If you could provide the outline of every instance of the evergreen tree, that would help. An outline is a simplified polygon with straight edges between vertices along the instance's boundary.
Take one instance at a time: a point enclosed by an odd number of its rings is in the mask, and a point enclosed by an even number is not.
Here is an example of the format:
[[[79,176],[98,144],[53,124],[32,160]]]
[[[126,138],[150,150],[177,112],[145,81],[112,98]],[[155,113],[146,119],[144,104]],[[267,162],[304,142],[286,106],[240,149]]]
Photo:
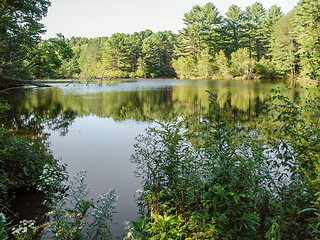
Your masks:
[[[261,56],[267,58],[270,46],[271,36],[275,28],[275,26],[279,20],[282,15],[281,8],[276,6],[277,5],[273,5],[266,13],[264,17],[261,20],[261,28],[257,30],[261,31],[259,33],[261,36]]]
[[[192,55],[194,56],[200,53],[201,51],[201,27],[200,23],[201,15],[201,8],[198,4],[192,8],[190,12],[184,14],[184,20],[183,18],[184,23],[187,27],[182,30],[183,40],[182,44],[183,49],[187,52],[188,55]]]
[[[245,12],[244,25],[246,34],[245,35],[245,42],[246,40],[245,47],[249,49],[250,58],[252,57],[256,59],[258,61],[261,59],[264,54],[263,43],[263,37],[260,30],[261,28],[261,22],[265,14],[265,9],[264,9],[262,4],[257,2],[251,6],[247,7]]]
[[[285,16],[282,16],[279,21],[275,24],[274,29],[271,35],[270,49],[270,53],[273,62],[278,73],[284,75],[290,73],[293,78],[296,71],[296,64],[297,60],[295,56],[296,52],[296,46],[292,32],[292,28],[293,22],[294,11],[292,11]]]
[[[147,69],[147,76],[157,77],[162,76],[175,76],[175,73],[173,69],[171,61],[173,56],[173,51],[176,40],[175,36],[172,32],[168,31],[159,32],[150,36],[143,41],[142,50],[143,56]]]
[[[106,42],[109,38],[104,37],[100,38],[90,39],[82,38],[78,38],[71,41],[71,45],[74,40],[75,47],[74,45],[73,49],[75,53],[76,59],[74,59],[78,61],[81,72],[81,77],[85,77],[89,78],[94,77],[103,77],[105,69],[102,63],[103,53],[105,46]]]
[[[183,29],[182,33],[185,40],[185,49],[190,51],[190,55],[200,55],[203,50],[208,50],[209,54],[213,55],[220,50],[221,46],[221,34],[222,16],[220,16],[218,11],[216,7],[211,3],[207,3],[203,8],[197,5],[192,8],[190,12],[185,14],[183,19],[184,23],[187,27]]]
[[[152,35],[154,33],[150,30],[145,30],[147,31],[136,32],[129,36],[130,49],[129,50],[129,55],[131,67],[131,72],[136,72],[139,66],[141,67],[138,69],[142,70],[142,65],[143,65],[141,61],[142,61],[142,47],[144,39],[145,39]]]
[[[118,71],[125,71],[129,72],[131,69],[129,53],[130,48],[131,48],[128,34],[120,33],[116,33],[111,36],[106,43],[105,50],[103,56],[103,61],[107,70]]]
[[[243,46],[242,40],[243,34],[243,28],[242,24],[244,15],[241,9],[241,8],[236,5],[233,5],[229,7],[228,12],[226,12],[226,16],[224,20],[225,23],[223,29],[223,37],[227,55],[230,56],[232,52],[236,52],[239,48]]]
[[[295,38],[298,44],[298,52],[300,59],[300,65],[302,69],[302,75],[308,77],[312,79],[320,79],[320,15],[320,0],[300,0],[296,8],[296,13],[294,19],[294,28]]]

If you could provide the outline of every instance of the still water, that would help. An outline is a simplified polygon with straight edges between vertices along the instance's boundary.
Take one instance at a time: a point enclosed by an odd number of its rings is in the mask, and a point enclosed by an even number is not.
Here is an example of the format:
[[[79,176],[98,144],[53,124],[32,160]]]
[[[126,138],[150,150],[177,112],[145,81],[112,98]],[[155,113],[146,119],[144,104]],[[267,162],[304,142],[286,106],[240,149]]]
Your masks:
[[[207,112],[208,106],[208,90],[218,94],[221,104],[231,106],[235,114],[241,115],[241,121],[248,122],[253,122],[262,117],[260,106],[270,99],[271,89],[279,87],[283,88],[289,85],[292,89],[288,93],[293,98],[306,97],[310,94],[319,94],[316,85],[307,83],[308,90],[301,90],[300,87],[290,82],[284,82],[267,80],[251,81],[182,81],[171,79],[143,79],[126,81],[66,82],[62,81],[51,84],[52,88],[30,88],[16,89],[0,96],[8,101],[13,108],[8,115],[7,129],[11,129],[17,135],[21,135],[33,140],[40,140],[48,142],[55,157],[61,159],[61,163],[66,163],[70,177],[82,170],[87,171],[87,182],[91,190],[90,197],[95,199],[112,187],[116,187],[118,197],[117,208],[112,229],[113,233],[120,238],[125,232],[123,222],[136,220],[138,211],[135,200],[135,191],[140,188],[140,179],[135,178],[134,173],[135,167],[130,161],[130,157],[134,150],[135,138],[149,126],[153,125],[155,120],[161,120],[167,117],[176,117],[186,115],[196,115]]]

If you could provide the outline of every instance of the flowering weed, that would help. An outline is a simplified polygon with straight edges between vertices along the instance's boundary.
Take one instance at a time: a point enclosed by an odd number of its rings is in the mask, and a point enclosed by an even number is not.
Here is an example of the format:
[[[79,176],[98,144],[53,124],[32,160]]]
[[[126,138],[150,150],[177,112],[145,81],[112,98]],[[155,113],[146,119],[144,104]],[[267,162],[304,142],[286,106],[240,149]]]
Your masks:
[[[117,196],[115,192],[115,188],[110,189],[108,192],[100,196],[96,202],[87,199],[89,193],[89,189],[86,183],[86,172],[83,171],[76,174],[70,182],[70,186],[67,192],[68,196],[59,202],[54,210],[48,213],[51,219],[47,226],[47,229],[54,233],[54,238],[59,239],[110,239],[112,236],[110,229],[112,221],[113,212],[116,206]]]

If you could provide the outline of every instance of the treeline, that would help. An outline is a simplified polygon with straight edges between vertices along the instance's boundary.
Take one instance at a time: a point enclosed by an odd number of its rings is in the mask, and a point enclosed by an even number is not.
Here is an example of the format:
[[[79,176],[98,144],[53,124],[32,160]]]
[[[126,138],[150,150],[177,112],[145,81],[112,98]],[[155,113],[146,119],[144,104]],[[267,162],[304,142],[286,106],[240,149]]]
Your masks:
[[[108,38],[87,39],[83,38],[71,38],[68,43],[75,53],[71,66],[78,62],[78,67],[74,69],[70,68],[70,64],[63,65],[68,78],[76,73],[81,77],[139,77],[177,77],[182,79],[199,78],[211,79],[216,78],[243,78],[247,79],[256,78],[296,77],[318,79],[320,75],[320,52],[319,48],[320,22],[318,16],[320,12],[320,2],[312,0],[304,0],[299,2],[298,6],[286,15],[282,13],[280,7],[274,6],[266,10],[261,3],[255,3],[243,10],[238,5],[232,5],[223,17],[212,3],[208,3],[204,6],[195,5],[189,12],[185,14],[183,19],[185,26],[179,34],[174,34],[169,31],[154,33],[148,30],[130,35],[117,33]]]
[[[117,78],[176,77],[183,79],[203,78],[207,79],[222,78],[282,78],[295,77],[313,79],[319,79],[320,73],[320,5],[319,0],[300,0],[296,8],[284,15],[280,8],[275,5],[266,10],[262,4],[257,2],[243,10],[237,5],[231,5],[223,17],[212,3],[201,6],[197,5],[184,15],[184,22],[185,26],[178,35],[168,31],[154,33],[148,30],[131,34],[116,33],[111,36],[93,39],[78,38],[65,39],[61,34],[56,38],[43,41],[39,41],[39,35],[43,30],[43,26],[36,21],[47,13],[44,7],[42,13],[34,16],[35,20],[25,24],[25,28],[30,28],[29,34],[18,22],[30,20],[30,17],[17,21],[16,15],[12,15],[12,22],[9,17],[15,10],[9,11],[11,5],[6,2],[7,7],[5,15],[9,20],[1,22],[0,69],[0,75],[20,76],[32,78],[94,78],[98,77]],[[23,5],[15,11],[28,13]]]
[[[106,37],[93,39],[79,38],[72,38],[66,41],[73,51],[74,55],[71,61],[65,61],[59,72],[66,77],[94,78],[96,77],[119,78],[132,78],[161,77],[161,76],[174,77],[175,73],[171,63],[174,53],[174,49],[178,42],[178,36],[169,31],[154,33],[149,30],[130,34],[118,33],[114,34],[109,38]]]

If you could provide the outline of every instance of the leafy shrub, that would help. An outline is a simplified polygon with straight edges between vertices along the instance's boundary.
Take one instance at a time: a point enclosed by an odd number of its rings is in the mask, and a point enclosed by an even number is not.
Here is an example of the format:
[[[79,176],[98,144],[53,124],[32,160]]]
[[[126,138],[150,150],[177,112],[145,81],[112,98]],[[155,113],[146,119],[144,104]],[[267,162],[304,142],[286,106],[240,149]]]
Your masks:
[[[231,109],[219,105],[216,94],[210,94],[210,113],[200,121],[199,125],[191,131],[183,127],[185,122],[176,120],[159,123],[159,127],[147,129],[146,135],[138,136],[132,161],[137,165],[137,175],[143,179],[143,187],[139,196],[141,212],[145,218],[133,223],[128,236],[134,239],[237,239],[260,239],[278,237],[305,239],[313,239],[318,231],[319,224],[317,219],[319,202],[317,198],[319,192],[318,181],[310,181],[310,179],[319,179],[314,167],[319,158],[319,123],[318,118],[319,105],[308,105],[308,109],[312,108],[313,114],[309,113],[314,121],[307,124],[299,118],[301,110],[286,98],[278,94],[273,98],[281,101],[275,104],[275,108],[279,114],[270,129],[274,129],[280,121],[283,125],[278,132],[266,133],[256,130],[250,130],[234,123]],[[168,232],[175,235],[169,237]],[[189,122],[186,126],[194,124]]]
[[[0,118],[4,115],[5,111],[9,110],[10,109],[10,105],[5,101],[1,99],[0,100]]]
[[[110,228],[114,209],[117,196],[115,192],[115,188],[110,189],[108,192],[100,196],[96,202],[92,200],[86,200],[89,193],[89,188],[85,182],[86,178],[86,172],[83,171],[76,174],[70,182],[70,187],[67,192],[68,197],[65,198],[58,202],[54,208],[49,214],[52,220],[47,224],[46,228],[54,233],[54,238],[59,239],[111,239],[112,235],[110,232]]]
[[[241,48],[231,54],[231,66],[230,70],[231,74],[235,77],[239,77],[247,79],[251,79],[252,78],[255,65],[253,59],[248,56],[250,56],[249,51],[247,48]]]
[[[1,211],[0,213],[0,238],[3,240],[9,239],[8,238],[7,232],[9,229],[6,217]]]
[[[194,57],[180,57],[177,59],[173,59],[172,65],[179,79],[190,79],[195,77],[196,73],[196,65],[197,65],[195,60]]]
[[[54,159],[50,151],[41,143],[34,143],[2,133],[0,133],[0,173],[1,177],[0,182],[0,194],[3,198],[18,188],[39,188],[50,191],[52,189],[59,188],[62,181],[66,179],[65,166],[58,165],[58,160]]]
[[[272,79],[276,77],[276,71],[274,65],[271,61],[264,58],[263,57],[260,61],[255,63],[255,73],[257,76],[257,77],[265,79]]]
[[[292,170],[290,187],[281,193],[283,200],[283,204],[274,209],[275,214],[277,214],[279,219],[278,223],[281,230],[281,236],[291,236],[301,239],[316,239],[319,235],[320,231],[319,210],[320,175],[319,166],[320,158],[319,154],[320,146],[320,100],[318,97],[312,98],[304,102],[295,102],[285,95],[285,92],[290,89],[273,89],[273,105],[270,105],[268,113],[272,117],[273,121],[270,126],[266,128],[268,136],[270,142],[281,140],[287,142],[291,147],[295,154],[295,160],[297,164]],[[284,235],[284,229],[288,231]]]

